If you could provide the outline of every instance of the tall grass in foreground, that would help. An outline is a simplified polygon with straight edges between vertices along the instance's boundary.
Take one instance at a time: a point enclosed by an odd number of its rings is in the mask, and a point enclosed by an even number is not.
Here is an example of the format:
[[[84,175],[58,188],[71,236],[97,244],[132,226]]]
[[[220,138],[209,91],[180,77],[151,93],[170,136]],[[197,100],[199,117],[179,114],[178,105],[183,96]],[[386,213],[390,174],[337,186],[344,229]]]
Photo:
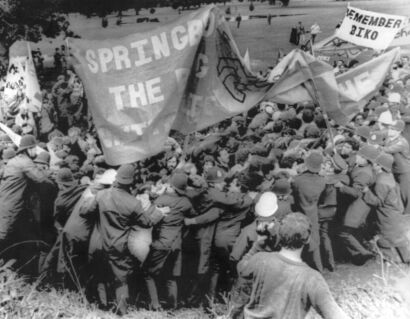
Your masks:
[[[41,290],[37,287],[41,279],[35,284],[28,284],[14,272],[10,269],[11,263],[0,265],[0,318],[9,319],[49,319],[60,318],[109,319],[120,318],[115,313],[102,311],[86,302],[82,294],[66,291],[58,291],[54,289]],[[373,319],[383,318],[410,319],[410,269],[403,266],[382,263],[381,272],[365,283],[348,279],[342,283],[329,281],[329,285],[340,306],[348,313],[351,318],[358,319],[366,318]],[[199,309],[181,309],[174,313],[162,312],[152,312],[144,310],[131,310],[129,314],[121,318],[154,319],[176,318],[181,319],[204,319],[212,317],[225,318],[229,312],[229,298],[225,297],[225,304],[211,304],[209,311],[210,315]],[[309,314],[308,319],[321,318],[313,311]]]

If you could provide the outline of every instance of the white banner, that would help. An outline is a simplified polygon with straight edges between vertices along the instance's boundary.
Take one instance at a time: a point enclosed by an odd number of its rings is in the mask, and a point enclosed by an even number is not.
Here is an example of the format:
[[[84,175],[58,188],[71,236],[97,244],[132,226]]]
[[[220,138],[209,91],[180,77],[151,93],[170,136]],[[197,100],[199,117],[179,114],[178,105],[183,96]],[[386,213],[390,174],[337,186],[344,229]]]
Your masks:
[[[4,98],[7,110],[12,115],[16,115],[20,109],[25,108],[33,112],[38,112],[41,110],[42,100],[41,92],[31,54],[30,48],[27,42],[23,41],[16,42],[10,47],[8,72],[6,78],[4,93]]]
[[[375,49],[376,50],[384,50],[389,46],[398,32],[407,25],[408,19],[407,17],[403,16],[390,15],[363,10],[348,6],[345,17],[340,27],[336,32],[336,36],[342,39],[355,44]]]
[[[390,44],[390,47],[394,47],[398,46],[403,47],[410,47],[410,25],[408,25],[408,26],[400,30],[396,35],[394,39]]]

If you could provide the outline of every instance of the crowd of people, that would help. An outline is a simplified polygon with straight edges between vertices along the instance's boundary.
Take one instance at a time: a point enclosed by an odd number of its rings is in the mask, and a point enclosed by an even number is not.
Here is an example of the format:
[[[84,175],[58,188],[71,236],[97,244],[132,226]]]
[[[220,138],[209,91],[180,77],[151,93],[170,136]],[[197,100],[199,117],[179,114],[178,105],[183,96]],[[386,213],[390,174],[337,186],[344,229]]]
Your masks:
[[[0,134],[0,259],[16,259],[15,268],[32,278],[42,276],[44,284],[73,289],[85,289],[89,299],[107,310],[115,303],[121,313],[126,313],[128,303],[146,304],[151,309],[204,306],[225,292],[230,292],[233,306],[232,318],[302,318],[312,305],[326,318],[346,318],[332,297],[320,272],[336,271],[339,261],[363,265],[380,253],[390,262],[410,263],[410,65],[408,56],[403,56],[395,64],[379,91],[348,126],[339,126],[325,116],[319,106],[311,103],[288,105],[264,101],[250,110],[183,139],[176,133],[168,138],[161,153],[140,162],[114,167],[106,163],[89,112],[82,82],[65,61],[62,47],[56,49],[55,59],[56,81],[52,84],[42,83],[42,106],[40,112],[2,107],[1,122],[22,138],[17,146],[6,132]],[[36,52],[37,68],[42,68],[41,53]]]

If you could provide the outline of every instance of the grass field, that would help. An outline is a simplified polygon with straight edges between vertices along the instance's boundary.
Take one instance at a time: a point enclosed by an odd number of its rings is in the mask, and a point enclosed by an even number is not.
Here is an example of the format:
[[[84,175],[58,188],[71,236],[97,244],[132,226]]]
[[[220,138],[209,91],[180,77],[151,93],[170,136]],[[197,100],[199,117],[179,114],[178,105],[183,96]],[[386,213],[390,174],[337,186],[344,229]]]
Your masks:
[[[322,33],[318,35],[317,42],[333,34],[336,25],[343,17],[348,2],[332,0],[291,0],[289,7],[281,8],[263,3],[255,2],[255,11],[249,12],[249,2],[245,1],[241,3],[237,1],[227,2],[226,6],[218,6],[224,11],[229,6],[231,10],[231,15],[235,16],[239,13],[245,16],[249,15],[262,16],[270,13],[273,17],[272,24],[268,25],[266,18],[261,18],[242,21],[241,26],[237,30],[235,22],[230,22],[231,30],[240,50],[244,54],[247,48],[250,52],[251,62],[255,70],[263,69],[271,65],[276,59],[278,51],[282,49],[286,53],[297,47],[289,43],[290,30],[300,20],[308,30],[315,21],[319,23]],[[124,12],[123,25],[119,26],[115,25],[116,15],[108,16],[109,24],[105,30],[101,26],[101,19],[97,17],[87,18],[74,13],[70,15],[71,28],[74,32],[87,39],[103,39],[118,38],[132,33],[148,31],[159,25],[173,21],[179,17],[178,11],[169,7],[167,8],[157,8],[155,13],[151,14],[145,9],[141,11],[138,17],[158,18],[161,23],[136,23],[135,11],[131,10]],[[410,0],[352,0],[351,5],[364,9],[393,14],[410,15]],[[52,54],[56,45],[64,44],[62,40],[48,39],[36,45],[42,49],[43,53]],[[189,11],[183,11],[183,15]]]
[[[153,312],[141,309],[131,309],[127,316],[119,317],[113,312],[104,312],[98,309],[93,305],[87,304],[82,294],[52,289],[39,289],[40,280],[33,284],[28,285],[5,265],[0,268],[0,317],[7,319],[51,319],[55,318],[114,319],[120,318],[157,319],[173,318],[184,319],[228,318],[229,308],[229,303],[213,305],[206,313],[203,309],[181,309],[173,313],[169,312]],[[365,266],[359,267],[348,265],[339,265],[336,273],[330,274],[325,272],[325,277],[338,303],[352,319],[410,319],[410,293],[408,289],[410,285],[410,268],[393,264],[381,264],[379,260]],[[308,319],[316,319],[321,318],[314,310],[308,314]]]

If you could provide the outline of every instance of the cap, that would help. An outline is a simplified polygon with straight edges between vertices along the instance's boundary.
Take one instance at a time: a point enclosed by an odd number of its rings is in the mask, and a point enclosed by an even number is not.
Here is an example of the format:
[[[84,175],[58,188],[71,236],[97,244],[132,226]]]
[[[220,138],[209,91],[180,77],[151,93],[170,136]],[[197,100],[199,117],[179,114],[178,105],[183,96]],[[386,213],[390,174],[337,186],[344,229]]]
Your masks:
[[[132,183],[134,180],[134,176],[135,170],[132,164],[126,164],[121,166],[120,167],[117,172],[116,177],[116,181],[121,184],[128,185],[132,184]]]
[[[371,145],[366,144],[359,148],[357,154],[370,161],[374,162],[379,152],[377,148]]]
[[[260,197],[255,206],[255,213],[257,217],[264,217],[262,218],[272,217],[276,212],[278,208],[277,197],[274,192],[264,192]]]
[[[27,134],[29,135],[26,135],[21,138],[18,150],[18,152],[20,152],[27,149],[35,147],[37,145],[35,137],[33,135]]]
[[[221,182],[223,181],[225,177],[225,173],[221,168],[217,167],[211,167],[207,172],[206,177],[206,181],[208,182],[212,182],[216,183]]]
[[[379,131],[373,131],[375,132],[371,132],[368,142],[371,144],[378,145],[382,144],[383,141],[386,136],[385,132]]]
[[[260,175],[254,172],[247,172],[249,173],[239,175],[238,182],[247,188],[248,190],[253,191],[257,191],[259,186],[261,185],[263,181],[263,177]]]
[[[320,132],[319,128],[316,125],[310,124],[306,126],[305,131],[305,137],[308,138],[316,138],[320,136]]]
[[[382,152],[377,157],[375,161],[375,163],[379,165],[385,169],[386,171],[391,172],[394,160],[393,155]]]
[[[35,164],[36,163],[42,164],[49,165],[50,158],[50,154],[47,152],[44,151],[37,155],[37,156],[34,160]]]
[[[2,159],[4,160],[8,160],[16,156],[16,154],[15,150],[11,148],[8,148],[4,150],[2,155]]]
[[[178,192],[176,193],[185,193],[187,187],[188,181],[188,177],[186,174],[182,173],[175,173],[171,178],[170,184],[171,184],[173,188]]]
[[[75,184],[76,182],[70,169],[66,168],[60,168],[62,169],[58,170],[56,178],[56,182],[59,184],[66,185],[70,186]]]
[[[323,156],[318,152],[314,152],[316,151],[312,152],[305,158],[305,164],[307,168],[309,171],[318,173],[320,171],[322,163],[323,163]]]
[[[359,136],[365,138],[366,140],[370,138],[371,129],[367,126],[360,126],[358,127],[357,127],[354,134]]]
[[[281,178],[283,179],[279,179],[273,184],[272,191],[277,195],[287,195],[291,193],[291,187],[290,183],[287,179]]]
[[[402,120],[396,120],[393,125],[389,126],[391,127],[391,129],[397,130],[395,131],[400,131],[400,132],[404,130],[405,126],[405,122]]]

